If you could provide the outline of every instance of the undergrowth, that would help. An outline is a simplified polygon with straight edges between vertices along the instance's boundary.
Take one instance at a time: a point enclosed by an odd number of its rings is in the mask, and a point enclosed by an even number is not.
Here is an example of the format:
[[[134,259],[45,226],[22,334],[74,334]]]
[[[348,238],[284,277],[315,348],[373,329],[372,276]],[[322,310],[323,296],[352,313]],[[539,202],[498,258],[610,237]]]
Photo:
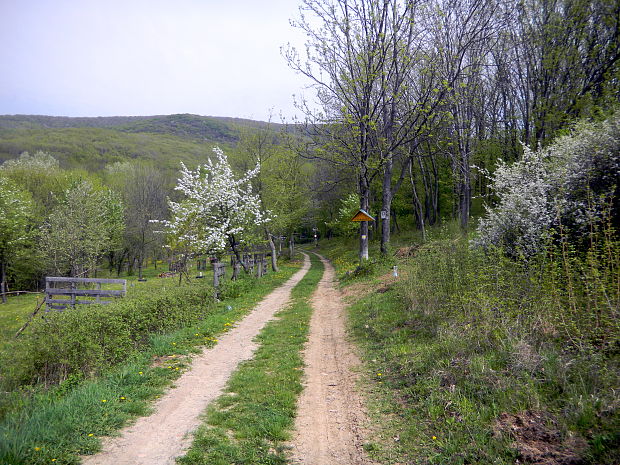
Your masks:
[[[574,250],[559,240],[550,253],[528,263],[507,258],[499,251],[485,253],[471,248],[468,240],[460,232],[433,230],[429,241],[415,249],[414,256],[398,260],[402,275],[397,283],[366,295],[350,307],[350,327],[362,350],[368,368],[369,396],[376,431],[367,450],[384,463],[479,464],[549,463],[615,464],[620,450],[620,371],[619,266],[620,248],[613,235],[599,235],[586,252]],[[337,245],[330,255],[337,262]]]

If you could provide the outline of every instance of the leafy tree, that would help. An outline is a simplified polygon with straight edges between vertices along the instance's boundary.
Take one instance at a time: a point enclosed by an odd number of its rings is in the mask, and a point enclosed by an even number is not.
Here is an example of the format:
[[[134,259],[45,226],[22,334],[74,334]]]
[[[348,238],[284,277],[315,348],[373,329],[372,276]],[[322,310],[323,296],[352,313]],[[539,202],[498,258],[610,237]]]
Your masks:
[[[24,152],[16,159],[8,160],[0,166],[0,171],[18,185],[30,192],[35,205],[37,215],[41,222],[54,207],[71,182],[72,174],[60,168],[58,160],[48,153],[38,150],[34,155]]]
[[[479,236],[474,243],[484,247],[494,246],[503,248],[510,256],[532,256],[542,251],[549,239],[551,230],[567,227],[576,243],[584,239],[606,218],[611,217],[618,228],[620,217],[620,205],[618,197],[618,187],[620,183],[620,113],[604,122],[577,125],[573,134],[560,137],[549,147],[533,151],[526,148],[523,158],[512,164],[500,163],[492,178],[492,188],[499,199],[497,206],[488,209],[486,217],[481,220],[478,229]]]
[[[67,189],[56,208],[52,211],[42,228],[41,246],[47,258],[50,271],[60,275],[85,276],[95,271],[99,258],[110,249],[118,246],[122,236],[123,226],[123,206],[119,196],[110,190],[96,190],[90,181],[82,181]]]
[[[0,176],[0,291],[3,303],[6,303],[7,271],[19,254],[20,250],[32,239],[32,221],[34,206],[31,196],[28,192],[21,189],[5,177]]]
[[[108,166],[106,170],[110,181],[122,195],[125,209],[124,253],[120,257],[122,262],[125,255],[137,258],[139,278],[142,278],[142,267],[148,253],[161,243],[162,236],[155,233],[156,226],[152,220],[165,218],[166,210],[166,183],[161,171],[149,165],[125,162]]]
[[[274,212],[269,222],[263,225],[266,239],[271,249],[272,263],[272,269],[277,272],[277,254],[273,239],[274,235],[291,234],[298,227],[308,210],[310,194],[307,182],[309,171],[307,163],[284,145],[279,134],[267,127],[266,129],[247,130],[242,132],[237,151],[241,156],[241,164],[244,170],[250,169],[248,165],[253,166],[260,165],[260,170],[252,180],[253,189],[259,197],[264,214],[269,215],[269,212]]]
[[[219,148],[214,148],[215,160],[210,159],[195,170],[190,170],[183,163],[176,189],[183,194],[183,199],[178,202],[169,200],[171,219],[162,221],[168,235],[170,247],[186,259],[192,254],[216,254],[222,252],[228,244],[236,256],[238,261],[242,263],[239,251],[240,243],[250,244],[255,238],[256,229],[262,226],[270,220],[270,213],[262,211],[260,197],[253,192],[251,181],[260,172],[260,164],[239,178],[235,177],[226,156]]]

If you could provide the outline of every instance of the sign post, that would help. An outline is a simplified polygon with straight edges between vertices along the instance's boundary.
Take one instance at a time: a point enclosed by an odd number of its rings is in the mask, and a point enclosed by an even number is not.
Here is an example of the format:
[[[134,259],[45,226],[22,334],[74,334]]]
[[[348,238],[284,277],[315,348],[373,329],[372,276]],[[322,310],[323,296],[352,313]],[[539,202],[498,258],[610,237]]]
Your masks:
[[[367,235],[363,232],[368,230],[367,226],[366,228],[360,227],[360,252],[359,256],[361,265],[369,258],[368,253],[368,239]],[[376,221],[369,213],[362,209],[360,209],[354,216],[351,221],[355,222],[359,222],[363,225],[363,222]]]

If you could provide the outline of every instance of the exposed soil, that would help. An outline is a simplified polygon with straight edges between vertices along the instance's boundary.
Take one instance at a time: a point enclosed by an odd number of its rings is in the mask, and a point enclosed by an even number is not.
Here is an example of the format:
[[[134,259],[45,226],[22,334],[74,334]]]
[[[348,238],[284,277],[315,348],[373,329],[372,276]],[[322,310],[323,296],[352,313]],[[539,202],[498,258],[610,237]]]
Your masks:
[[[364,283],[365,282],[352,284],[348,286],[341,291],[341,296],[346,302],[355,301],[373,292],[384,293],[391,289],[394,284],[399,280],[408,275],[400,270],[398,270],[399,277],[394,277],[392,271],[378,277],[379,285]]]
[[[334,286],[335,274],[334,269],[329,262],[321,258],[325,267],[325,272],[312,299],[314,311],[310,324],[309,339],[304,352],[305,364],[305,388],[299,400],[294,438],[291,444],[292,451],[291,456],[293,463],[312,465],[365,465],[372,464],[363,448],[364,427],[367,422],[363,401],[356,388],[357,377],[353,369],[360,364],[359,360],[346,339],[345,326],[345,307],[342,301],[340,292]]]
[[[270,294],[246,317],[230,331],[219,338],[219,343],[193,359],[190,369],[177,380],[176,387],[168,391],[154,406],[155,411],[151,416],[139,418],[136,423],[122,431],[120,437],[104,439],[102,452],[82,459],[85,465],[152,465],[175,464],[175,458],[183,454],[191,443],[191,432],[195,430],[201,422],[199,417],[209,403],[220,396],[229,378],[240,362],[251,358],[257,347],[254,339],[274,314],[285,306],[290,298],[291,289],[301,280],[311,266],[306,255],[303,267],[283,285]]]
[[[514,439],[513,446],[517,449],[520,460],[533,465],[578,465],[583,462],[582,455],[587,446],[586,442],[583,438],[576,436],[563,437],[557,426],[555,421],[550,415],[540,412],[527,411],[515,415],[506,413],[501,414],[496,424],[495,429],[496,434],[508,434]]]

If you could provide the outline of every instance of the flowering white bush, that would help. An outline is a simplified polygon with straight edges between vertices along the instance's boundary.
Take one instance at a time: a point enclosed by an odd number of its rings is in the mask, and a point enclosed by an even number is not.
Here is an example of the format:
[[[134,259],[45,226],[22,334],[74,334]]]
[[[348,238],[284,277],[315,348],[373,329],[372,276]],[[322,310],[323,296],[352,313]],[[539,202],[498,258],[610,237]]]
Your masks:
[[[620,117],[616,115],[601,123],[577,125],[573,134],[560,137],[549,147],[534,152],[525,147],[522,159],[510,165],[501,162],[492,177],[492,187],[499,200],[495,207],[487,207],[487,214],[478,225],[478,236],[473,243],[486,248],[490,246],[502,247],[510,256],[530,256],[542,251],[548,240],[550,229],[561,225],[567,228],[572,235],[583,236],[610,211],[616,222],[619,214],[617,188],[620,184]]]
[[[262,212],[260,198],[252,192],[251,180],[257,175],[260,169],[259,165],[236,180],[226,156],[219,148],[214,148],[215,160],[210,159],[195,170],[188,169],[183,163],[176,189],[184,195],[184,199],[179,202],[169,201],[171,220],[162,221],[170,238],[172,248],[186,252],[211,254],[223,251],[228,244],[234,248],[258,226],[269,221],[269,213]]]

